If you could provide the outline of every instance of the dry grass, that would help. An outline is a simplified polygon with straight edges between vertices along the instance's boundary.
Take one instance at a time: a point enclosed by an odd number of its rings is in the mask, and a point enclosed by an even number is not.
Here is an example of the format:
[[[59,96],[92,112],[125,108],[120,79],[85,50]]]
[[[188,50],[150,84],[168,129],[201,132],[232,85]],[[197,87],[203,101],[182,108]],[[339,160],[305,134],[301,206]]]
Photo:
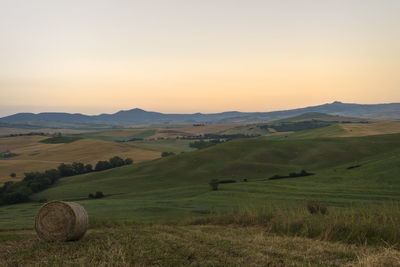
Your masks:
[[[365,136],[372,135],[387,134],[400,133],[400,122],[379,122],[381,123],[362,124],[358,123],[344,124],[340,124],[340,126],[347,132],[337,135],[340,137],[348,137]]]
[[[22,178],[24,173],[30,171],[42,171],[46,169],[57,167],[61,162],[70,163],[75,161],[94,164],[98,161],[108,159],[116,155],[125,158],[130,157],[136,162],[151,160],[160,157],[160,153],[132,147],[127,145],[108,141],[85,139],[79,140],[71,143],[51,144],[40,143],[39,141],[49,137],[35,136],[19,136],[21,137],[0,138],[0,151],[9,150],[19,155],[6,160],[0,160],[0,182],[11,180],[17,180]],[[10,178],[9,174],[14,171],[17,175],[17,178]]]
[[[363,252],[358,256],[358,260],[357,265],[359,266],[378,267],[382,266],[383,267],[396,266],[400,266],[400,251],[396,250],[392,248],[383,248],[372,252],[368,251]]]
[[[186,266],[190,265],[201,266],[345,266],[398,266],[399,252],[393,249],[351,245],[312,240],[307,238],[279,236],[270,234],[262,227],[201,226],[135,225],[90,230],[82,240],[76,242],[60,243],[46,243],[38,240],[33,232],[0,232],[0,266],[52,266],[63,265],[86,266]]]
[[[22,179],[25,172],[38,171],[42,171],[51,168],[57,167],[61,162],[51,161],[27,160],[0,160],[0,185],[7,181],[18,181]],[[16,178],[10,178],[10,173],[15,172],[17,176]]]
[[[30,150],[34,150],[36,146],[37,147],[43,147],[45,144],[38,142],[49,137],[46,136],[20,136],[16,137],[0,138],[0,151],[10,150],[13,151],[16,149],[24,148],[28,148]]]

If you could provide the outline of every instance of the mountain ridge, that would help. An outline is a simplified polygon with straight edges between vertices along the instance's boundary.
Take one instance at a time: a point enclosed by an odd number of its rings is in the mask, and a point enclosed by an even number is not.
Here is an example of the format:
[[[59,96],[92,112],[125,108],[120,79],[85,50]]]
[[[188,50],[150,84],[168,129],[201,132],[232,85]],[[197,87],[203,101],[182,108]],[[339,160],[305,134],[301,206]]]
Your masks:
[[[0,118],[0,122],[10,124],[19,124],[23,123],[31,125],[38,125],[47,124],[52,122],[63,123],[98,125],[121,125],[149,124],[188,123],[255,123],[272,121],[300,115],[306,113],[315,112],[333,115],[367,118],[400,120],[400,103],[367,104],[344,103],[337,101],[315,106],[292,109],[264,112],[249,112],[229,111],[217,113],[192,113],[188,114],[170,113],[163,113],[152,111],[148,111],[138,108],[127,110],[121,110],[112,114],[103,113],[98,115],[87,115],[79,113],[54,112],[30,113],[20,113]]]

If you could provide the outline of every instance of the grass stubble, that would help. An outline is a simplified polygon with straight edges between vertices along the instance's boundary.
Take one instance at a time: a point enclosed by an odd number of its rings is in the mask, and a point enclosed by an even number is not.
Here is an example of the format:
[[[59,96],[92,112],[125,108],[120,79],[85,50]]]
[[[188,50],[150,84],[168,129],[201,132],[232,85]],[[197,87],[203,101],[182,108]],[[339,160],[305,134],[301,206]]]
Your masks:
[[[178,221],[146,223],[104,221],[95,219],[91,221],[91,228],[83,239],[75,242],[57,242],[49,243],[39,240],[32,230],[0,231],[0,266],[59,266],[63,265],[86,266],[184,266],[190,265],[199,266],[370,266],[399,266],[400,261],[398,225],[399,213],[389,213],[389,209],[379,214],[364,212],[364,217],[349,213],[355,211],[348,210],[346,214],[333,211],[326,215],[309,215],[305,209],[289,212],[272,209],[263,209],[248,208],[235,212],[229,212],[222,214],[213,214],[199,218],[190,218]],[[369,234],[368,229],[375,229]]]
[[[207,225],[155,225],[123,225],[93,229],[80,241],[63,243],[58,242],[48,243],[38,240],[32,231],[17,232],[6,235],[2,233],[0,249],[1,262],[0,266],[64,266],[68,265],[89,266],[184,266],[190,265],[205,266],[235,266],[239,265],[254,266],[396,266],[400,260],[400,255],[398,251],[392,248],[375,248],[367,246],[315,240],[309,238],[281,236],[269,232],[263,227],[251,226],[247,227]]]

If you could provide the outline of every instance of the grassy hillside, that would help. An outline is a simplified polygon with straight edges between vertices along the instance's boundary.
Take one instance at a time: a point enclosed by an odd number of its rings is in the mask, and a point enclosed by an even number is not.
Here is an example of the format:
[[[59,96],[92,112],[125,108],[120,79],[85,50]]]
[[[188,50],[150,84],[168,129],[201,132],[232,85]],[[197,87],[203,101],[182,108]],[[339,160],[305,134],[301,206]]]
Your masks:
[[[339,136],[342,136],[340,137],[358,136],[379,135],[382,134],[387,134],[400,133],[400,122],[379,122],[381,123],[365,124],[367,125],[361,124],[341,124],[340,126],[347,132]]]
[[[257,124],[241,125],[222,131],[223,134],[243,134],[268,136],[275,139],[284,138],[288,137],[297,139],[306,138],[333,137],[351,137],[376,135],[400,133],[400,122],[396,121],[383,121],[359,118],[346,117],[313,112],[311,113],[307,113],[297,116],[279,120],[264,124]]]
[[[360,122],[360,121],[367,122],[371,122],[374,120],[371,120],[359,118],[346,117],[337,115],[332,115],[323,113],[313,112],[309,112],[311,113],[306,113],[296,116],[278,120],[274,121],[274,123],[293,122],[305,121],[312,120],[316,120],[330,122]]]
[[[333,214],[344,207],[371,205],[387,205],[388,202],[399,201],[400,180],[397,175],[400,171],[400,134],[393,135],[371,136],[358,138],[331,138],[292,140],[269,140],[264,138],[240,140],[236,140],[205,149],[110,170],[62,179],[53,187],[32,196],[35,201],[44,198],[48,200],[55,199],[72,200],[77,201],[85,206],[93,218],[100,219],[112,218],[116,220],[142,220],[172,219],[202,215],[217,212],[231,211],[250,206],[259,207],[278,207],[282,209],[289,209],[302,207],[307,199],[314,199],[322,201],[330,206]],[[0,208],[1,227],[26,227],[31,225],[33,216],[40,204],[29,203]],[[276,180],[267,180],[274,174],[286,175],[302,169],[315,173],[313,176]],[[220,190],[211,192],[208,183],[212,179],[236,179],[236,183],[220,185]],[[96,200],[87,200],[87,194],[102,191],[107,198]],[[347,169],[359,165],[357,168]]]

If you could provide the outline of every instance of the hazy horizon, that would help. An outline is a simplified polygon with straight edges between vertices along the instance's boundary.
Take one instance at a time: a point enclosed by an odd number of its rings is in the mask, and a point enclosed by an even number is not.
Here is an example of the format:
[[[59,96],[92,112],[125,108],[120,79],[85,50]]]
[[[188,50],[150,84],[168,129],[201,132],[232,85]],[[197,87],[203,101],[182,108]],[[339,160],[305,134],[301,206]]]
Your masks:
[[[134,107],[122,109],[109,110],[107,111],[102,110],[90,112],[83,112],[71,109],[71,110],[59,108],[49,109],[44,109],[40,107],[30,107],[31,111],[29,108],[23,109],[16,107],[13,108],[17,111],[9,113],[4,112],[0,107],[0,118],[19,113],[36,113],[34,114],[43,113],[68,113],[75,114],[92,115],[109,114],[113,114],[120,111],[126,111],[134,109],[139,109],[150,112],[157,112],[167,114],[192,114],[196,113],[209,114],[227,112],[250,112],[248,113],[255,112],[267,112],[287,110],[302,108],[313,106],[317,106],[327,104],[332,104],[333,102],[327,103],[321,103],[314,105],[300,106],[288,108],[276,109],[254,110],[227,110],[204,112],[200,110],[193,112],[187,111],[189,112],[183,112],[165,111],[144,109],[140,107]],[[397,102],[377,103],[350,103],[339,101],[333,101],[336,102],[340,102],[344,104],[357,104],[364,105],[387,104],[397,104]]]
[[[270,111],[296,108],[340,101],[346,103],[383,103],[400,102],[400,49],[400,1],[313,1],[309,0],[289,1],[177,1],[124,1],[89,0],[53,1],[48,0],[28,1],[0,0],[0,117],[20,112],[38,112],[49,111],[91,114],[108,113],[135,108],[166,113],[212,113],[232,110],[245,111]]]

